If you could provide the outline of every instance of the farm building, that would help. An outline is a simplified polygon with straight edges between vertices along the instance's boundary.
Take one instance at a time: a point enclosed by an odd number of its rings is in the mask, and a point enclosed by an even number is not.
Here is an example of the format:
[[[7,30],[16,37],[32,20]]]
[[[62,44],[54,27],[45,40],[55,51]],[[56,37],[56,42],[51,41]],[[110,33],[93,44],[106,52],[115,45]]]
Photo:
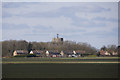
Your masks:
[[[13,56],[22,55],[28,54],[28,51],[22,50],[16,50],[13,52]]]

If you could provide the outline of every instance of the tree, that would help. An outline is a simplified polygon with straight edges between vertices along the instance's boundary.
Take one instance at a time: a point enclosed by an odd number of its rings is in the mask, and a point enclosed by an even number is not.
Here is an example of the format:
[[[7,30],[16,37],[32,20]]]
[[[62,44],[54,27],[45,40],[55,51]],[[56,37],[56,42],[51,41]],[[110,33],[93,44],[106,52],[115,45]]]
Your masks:
[[[49,50],[56,50],[60,52],[61,51],[67,51],[80,50],[85,51],[87,53],[95,54],[96,53],[96,49],[89,44],[85,43],[78,43],[71,41],[65,41],[61,43],[46,42],[28,42],[24,40],[18,40],[20,41],[13,40],[9,40],[7,41],[3,41],[2,44],[2,54],[3,52],[2,56],[12,56],[12,54],[14,51],[15,50],[28,50],[29,53],[31,50],[44,50],[42,51]]]
[[[108,47],[104,46],[100,49],[106,51],[108,49],[106,48]]]
[[[29,54],[32,49],[32,46],[31,41],[28,45],[28,52]]]

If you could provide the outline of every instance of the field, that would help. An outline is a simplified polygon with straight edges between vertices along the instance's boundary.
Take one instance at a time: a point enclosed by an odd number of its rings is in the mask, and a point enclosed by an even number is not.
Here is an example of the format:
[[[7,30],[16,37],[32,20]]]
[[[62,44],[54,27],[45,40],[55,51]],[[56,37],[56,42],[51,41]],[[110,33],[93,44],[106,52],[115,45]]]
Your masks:
[[[15,63],[13,64],[18,63],[20,64],[21,63],[118,63],[118,57],[87,57],[73,58],[33,58],[35,57],[31,58],[25,58],[27,57],[20,58],[16,57],[18,58],[4,58],[2,59],[4,64],[7,63]]]
[[[3,58],[2,73],[2,77],[5,78],[118,78],[118,58],[114,57],[103,57],[89,58],[86,57],[82,58]]]

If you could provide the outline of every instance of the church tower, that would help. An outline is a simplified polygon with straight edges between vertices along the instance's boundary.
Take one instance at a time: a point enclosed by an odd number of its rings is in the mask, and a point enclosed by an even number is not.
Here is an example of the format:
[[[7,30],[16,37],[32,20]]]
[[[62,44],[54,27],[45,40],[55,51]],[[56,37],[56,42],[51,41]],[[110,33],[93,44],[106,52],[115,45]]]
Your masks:
[[[52,43],[53,42],[59,43],[57,42],[63,42],[63,38],[59,38],[59,34],[57,34],[57,37],[52,39]]]

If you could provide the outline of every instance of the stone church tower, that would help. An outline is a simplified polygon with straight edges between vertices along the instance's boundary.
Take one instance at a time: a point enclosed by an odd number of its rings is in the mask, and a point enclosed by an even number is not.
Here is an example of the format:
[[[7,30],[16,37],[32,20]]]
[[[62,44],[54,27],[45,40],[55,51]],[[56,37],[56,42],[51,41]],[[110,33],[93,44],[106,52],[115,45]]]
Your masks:
[[[57,37],[52,39],[52,43],[53,42],[59,43],[57,42],[63,42],[63,38],[59,38],[59,34],[57,34]]]

